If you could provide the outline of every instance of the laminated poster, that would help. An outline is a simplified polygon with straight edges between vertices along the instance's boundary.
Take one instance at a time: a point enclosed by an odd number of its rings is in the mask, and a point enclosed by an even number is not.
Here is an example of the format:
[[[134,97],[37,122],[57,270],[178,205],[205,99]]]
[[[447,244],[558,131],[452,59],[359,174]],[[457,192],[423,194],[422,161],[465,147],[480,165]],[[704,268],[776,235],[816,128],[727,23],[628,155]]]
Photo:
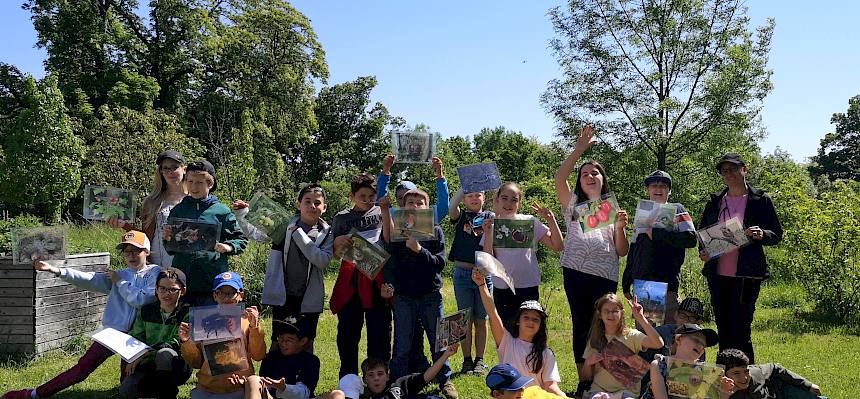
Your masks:
[[[353,245],[345,252],[344,257],[354,264],[356,268],[372,280],[381,270],[390,255],[383,249],[375,245],[359,234],[354,228],[350,233],[353,240]]]
[[[119,219],[129,221],[133,220],[135,213],[134,191],[117,188],[101,186],[86,185],[84,192],[84,199],[83,218],[90,220],[106,220],[116,216]]]
[[[648,200],[640,199],[637,206],[634,221],[635,228],[657,228],[672,231],[674,228],[676,215],[678,207],[676,203],[668,203],[662,204]]]
[[[603,358],[600,362],[600,365],[625,387],[638,387],[644,375],[649,369],[649,364],[640,356],[618,340],[613,339],[603,350]]]
[[[249,211],[245,218],[248,222],[265,233],[273,242],[277,243],[283,241],[288,227],[289,220],[293,217],[288,210],[262,192],[257,192],[252,198],[249,204]]]
[[[11,229],[11,236],[13,260],[13,264],[30,264],[36,261],[42,261],[65,260],[67,242],[66,238],[68,230],[64,227],[50,227],[16,228]]]
[[[666,300],[668,284],[664,282],[660,282],[636,279],[633,283],[633,293],[637,298],[638,303],[643,306],[645,318],[654,326],[662,325],[664,321],[666,308]]]
[[[453,314],[439,319],[437,326],[437,337],[435,347],[436,352],[444,351],[451,345],[461,342],[468,336],[470,324],[470,318],[471,308],[465,308]]]
[[[509,289],[515,294],[515,286],[513,281],[506,271],[503,264],[494,257],[488,253],[483,251],[475,251],[475,257],[476,261],[475,266],[486,276],[493,276],[499,278],[507,284]]]
[[[163,241],[165,249],[170,252],[182,252],[213,251],[220,238],[221,225],[217,222],[214,223],[204,222],[194,219],[174,218],[169,218],[163,229]]]
[[[396,162],[401,163],[407,163],[430,164],[436,152],[436,142],[439,136],[438,133],[407,131],[394,131],[392,134],[392,146],[393,152],[396,156]]]
[[[239,304],[219,305],[203,306],[191,308],[191,313],[190,317],[192,328],[192,339],[196,342],[211,340],[231,338],[241,338],[243,334],[241,326],[241,321],[244,309],[244,305],[240,302]]]
[[[493,248],[534,248],[536,244],[535,239],[535,224],[533,218],[529,217],[524,219],[508,219],[496,218],[493,222]]]
[[[419,241],[436,239],[434,223],[434,209],[414,209],[392,208],[391,213],[392,221],[394,226],[391,236],[391,241],[406,241],[410,236]]]
[[[129,363],[133,362],[147,353],[151,348],[146,344],[127,334],[111,328],[103,328],[90,335],[94,341],[98,342],[120,356],[124,360]]]
[[[711,259],[718,257],[725,253],[735,250],[750,243],[749,239],[744,233],[744,229],[738,218],[734,217],[725,222],[721,222],[699,230],[697,232],[700,241],[709,254]]]
[[[575,206],[575,210],[579,218],[583,233],[609,226],[615,223],[619,206],[613,193],[603,194],[600,199],[581,202]]]
[[[495,162],[469,165],[457,168],[462,188],[465,194],[476,192],[481,192],[498,189],[501,185],[501,181],[498,169]]]
[[[676,397],[694,399],[715,399],[719,398],[720,379],[724,374],[724,370],[722,367],[700,363],[696,364],[687,363],[671,357],[667,359],[669,368],[666,382],[668,393],[670,397]]]
[[[244,370],[249,368],[249,363],[244,343],[242,338],[237,338],[233,339],[202,344],[205,359],[213,376],[233,373],[237,371]]]

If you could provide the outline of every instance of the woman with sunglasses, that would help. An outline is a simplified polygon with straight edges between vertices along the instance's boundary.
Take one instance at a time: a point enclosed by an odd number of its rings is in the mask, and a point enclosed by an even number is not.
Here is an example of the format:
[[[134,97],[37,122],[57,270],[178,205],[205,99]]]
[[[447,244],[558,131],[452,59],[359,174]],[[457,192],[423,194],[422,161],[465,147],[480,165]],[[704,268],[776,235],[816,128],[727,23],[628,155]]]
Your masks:
[[[762,246],[776,245],[781,241],[783,232],[772,201],[763,191],[752,187],[745,181],[748,170],[744,161],[737,153],[727,153],[717,160],[717,171],[727,186],[722,192],[712,194],[698,225],[699,229],[737,218],[745,228],[744,233],[750,240],[750,244],[714,258],[700,245],[700,257],[705,263],[703,273],[707,278],[719,336],[720,350],[731,348],[739,349],[746,353],[752,363],[754,359],[751,330],[754,312],[762,281],[770,276]]]

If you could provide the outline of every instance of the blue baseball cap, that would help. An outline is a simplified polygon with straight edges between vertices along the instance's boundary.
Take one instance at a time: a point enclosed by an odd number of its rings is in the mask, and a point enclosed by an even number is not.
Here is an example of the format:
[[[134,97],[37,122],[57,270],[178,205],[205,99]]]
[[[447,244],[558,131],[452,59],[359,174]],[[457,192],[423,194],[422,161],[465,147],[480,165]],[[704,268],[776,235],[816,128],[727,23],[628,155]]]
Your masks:
[[[532,377],[525,376],[521,375],[519,371],[510,364],[501,364],[493,367],[489,372],[486,378],[486,385],[492,390],[516,391],[522,389],[527,385],[533,381]]]
[[[239,274],[235,272],[228,271],[219,274],[215,277],[213,285],[213,292],[222,286],[230,286],[238,290],[243,290],[243,282]]]
[[[395,191],[404,190],[413,190],[418,188],[416,184],[412,182],[407,180],[403,180],[396,186]]]

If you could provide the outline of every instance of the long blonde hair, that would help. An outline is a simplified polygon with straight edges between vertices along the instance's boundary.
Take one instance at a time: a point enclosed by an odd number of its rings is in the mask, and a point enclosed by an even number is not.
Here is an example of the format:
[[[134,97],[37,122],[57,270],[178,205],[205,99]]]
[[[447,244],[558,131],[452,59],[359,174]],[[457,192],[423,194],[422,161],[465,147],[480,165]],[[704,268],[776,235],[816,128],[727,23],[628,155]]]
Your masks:
[[[161,172],[161,165],[157,163],[154,178],[153,191],[144,198],[141,208],[141,226],[143,231],[147,231],[151,228],[154,228],[159,210],[164,199],[168,193],[168,185]],[[181,184],[183,191],[188,192],[183,184]],[[180,168],[185,165],[180,163]],[[184,174],[182,179],[184,182]]]
[[[627,326],[623,303],[619,297],[614,293],[607,293],[598,299],[595,303],[595,311],[592,320],[589,339],[590,346],[600,352],[608,343],[606,338],[607,332],[601,316],[601,311],[604,305],[611,304],[617,305],[621,312],[618,329],[610,334],[622,337],[629,332],[629,327]]]

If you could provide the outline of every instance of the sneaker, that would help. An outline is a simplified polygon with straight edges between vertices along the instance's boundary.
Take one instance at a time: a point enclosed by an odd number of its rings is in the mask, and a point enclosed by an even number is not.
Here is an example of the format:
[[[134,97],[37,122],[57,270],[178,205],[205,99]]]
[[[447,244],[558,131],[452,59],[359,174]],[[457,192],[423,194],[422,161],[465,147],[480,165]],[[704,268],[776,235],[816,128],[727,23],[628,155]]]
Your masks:
[[[22,390],[6,392],[2,397],[4,399],[30,399],[32,394],[32,389],[22,389]]]
[[[449,399],[459,399],[459,395],[455,387],[451,381],[446,381],[443,385],[440,392],[444,398]]]
[[[474,363],[474,367],[473,368],[470,372],[470,374],[481,375],[487,374],[486,373],[488,369],[487,365],[484,363],[483,359],[479,359]]]
[[[470,358],[466,358],[468,359],[464,359],[460,372],[462,374],[464,374],[471,373],[476,365],[474,361]]]

